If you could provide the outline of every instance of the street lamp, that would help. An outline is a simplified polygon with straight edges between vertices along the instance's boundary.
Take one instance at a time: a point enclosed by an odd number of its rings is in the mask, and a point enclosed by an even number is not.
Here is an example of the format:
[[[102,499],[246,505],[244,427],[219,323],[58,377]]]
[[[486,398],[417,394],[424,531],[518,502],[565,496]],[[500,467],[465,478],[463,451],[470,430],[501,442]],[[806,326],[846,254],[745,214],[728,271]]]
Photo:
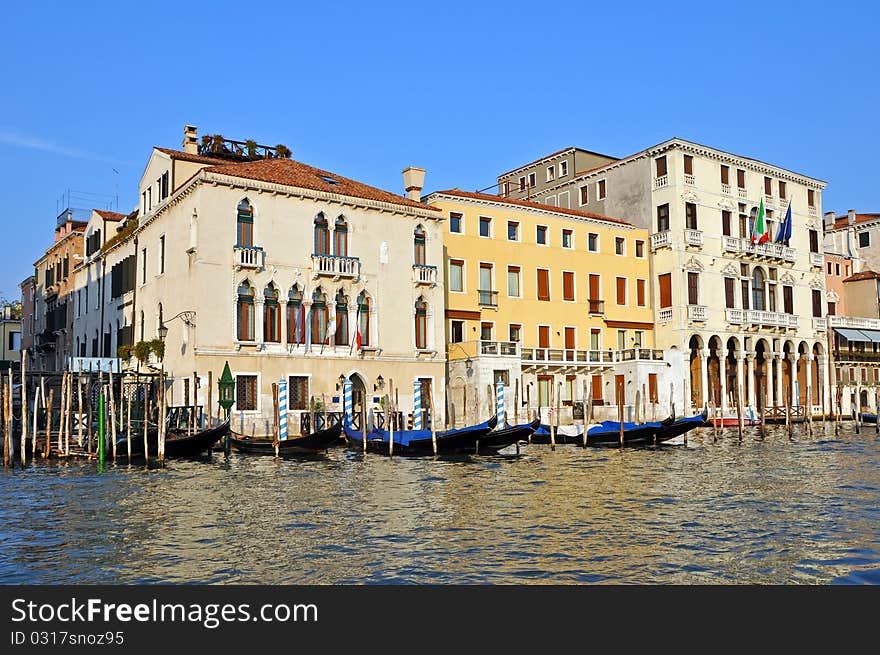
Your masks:
[[[168,332],[167,324],[179,318],[182,320],[187,327],[192,327],[195,325],[194,321],[197,314],[193,311],[182,311],[167,321],[162,320],[157,331],[159,338],[163,341],[166,339]]]

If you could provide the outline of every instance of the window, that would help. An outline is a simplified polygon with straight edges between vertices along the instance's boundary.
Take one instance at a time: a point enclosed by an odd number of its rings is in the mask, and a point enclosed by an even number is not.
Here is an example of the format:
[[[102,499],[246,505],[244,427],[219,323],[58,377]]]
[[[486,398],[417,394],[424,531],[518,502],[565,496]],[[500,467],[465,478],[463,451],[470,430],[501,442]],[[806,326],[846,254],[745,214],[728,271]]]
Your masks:
[[[697,211],[697,206],[693,203],[685,203],[685,207],[686,229],[698,230]]]
[[[452,343],[460,343],[464,341],[464,321],[460,320],[452,320],[450,324],[450,332],[451,336],[450,338]]]
[[[422,296],[415,302],[415,347],[419,350],[423,350],[427,348],[427,303]]]
[[[519,223],[515,221],[508,221],[507,226],[507,237],[509,241],[519,241]]]
[[[164,274],[165,270],[165,235],[161,235],[159,242],[160,253],[159,260],[159,275]]]
[[[463,281],[464,277],[464,261],[460,260],[450,260],[449,268],[450,268],[449,282],[450,290],[454,292],[464,292],[464,287]]]
[[[509,341],[519,343],[521,340],[521,336],[522,326],[519,324],[509,324]]]
[[[563,161],[559,163],[559,177],[563,177],[567,175],[568,173],[568,163],[567,161]]]
[[[334,229],[334,254],[337,256],[344,257],[348,257],[348,235],[347,222],[343,216],[338,216],[335,222]],[[424,245],[424,234],[422,234],[423,240],[423,247]]]
[[[725,295],[725,304],[726,308],[735,308],[735,278],[724,277]]]
[[[142,252],[142,263],[143,261],[142,270],[142,279],[141,283],[145,284],[147,280],[147,249],[143,247]],[[100,306],[96,303],[96,307]]]
[[[867,231],[863,231],[858,233],[858,246],[861,248],[866,248],[870,246],[870,233]]]
[[[488,238],[491,237],[491,223],[492,219],[489,217],[484,217],[480,216],[479,219],[479,236]]]
[[[754,268],[752,276],[752,309],[757,310],[765,310],[765,276],[761,268]]]
[[[548,348],[551,346],[550,331],[550,327],[546,325],[538,325],[538,344],[539,348]]]
[[[749,234],[748,233],[748,217],[746,213],[746,205],[743,203],[738,203],[739,236],[742,238],[747,238]]]
[[[510,193],[510,182],[508,181],[504,181],[503,186],[503,197],[509,197]]]
[[[336,317],[335,325],[336,329],[334,337],[334,345],[340,345],[344,346],[349,345],[348,307],[348,299],[342,290],[339,290],[335,299]]]
[[[640,307],[646,307],[646,280],[642,279],[637,279],[637,305]]]
[[[589,346],[590,350],[600,350],[601,346],[601,330],[597,328],[591,328],[590,333],[590,344]]]
[[[722,210],[722,234],[725,236],[732,236],[731,231],[731,212],[727,210]]]
[[[830,262],[826,262],[827,275],[832,275],[832,262],[828,261]]]
[[[693,156],[685,154],[683,158],[684,171],[685,175],[693,175]]]
[[[811,293],[812,305],[812,313],[813,317],[822,317],[822,297],[821,290],[813,289]]]
[[[357,327],[356,344],[360,348],[371,345],[370,329],[371,303],[370,299],[366,292],[362,290],[357,299],[358,306],[357,309]],[[361,340],[357,344],[357,338]]]
[[[635,256],[638,258],[644,258],[645,254],[644,247],[646,243],[642,240],[635,240]]]
[[[417,226],[414,232],[414,264],[418,266],[422,266],[426,265],[426,233],[422,226]]]
[[[579,187],[579,192],[580,204],[584,205],[588,204],[589,200],[589,187],[586,185]]]
[[[577,337],[577,331],[575,327],[566,326],[564,329],[564,348],[568,351],[565,355],[566,360],[570,361],[574,359],[574,350],[576,349]]]
[[[308,410],[309,391],[309,376],[289,376],[288,381],[288,405],[289,411],[304,411]]]
[[[657,231],[660,232],[668,231],[670,227],[669,218],[669,204],[667,203],[657,207]]]
[[[489,322],[481,322],[480,331],[480,339],[483,341],[493,341],[493,323]]]
[[[537,226],[536,231],[536,240],[537,244],[543,245],[547,245],[547,226]]]
[[[725,165],[720,165],[720,180],[722,185],[729,185],[729,166]]]
[[[625,239],[622,237],[615,237],[615,255],[625,255]]]
[[[449,225],[451,233],[462,233],[462,214],[453,212],[451,212]]]
[[[519,179],[519,191],[524,191],[526,187],[526,180],[525,176],[521,176]]]
[[[644,331],[636,330],[634,333],[633,343],[633,347],[637,348],[641,348],[643,346],[644,336]]]
[[[311,343],[318,344],[324,344],[327,338],[327,331],[329,315],[329,308],[327,304],[327,298],[320,287],[313,292],[312,297],[310,328],[311,330]]]
[[[603,405],[603,390],[602,375],[598,374],[591,376],[591,400],[593,404]]]
[[[507,273],[507,292],[509,297],[514,298],[520,297],[520,266],[508,266]]]
[[[573,233],[571,229],[562,229],[562,248],[572,248],[572,235]]]
[[[627,344],[628,330],[617,330],[617,344],[618,350],[623,350],[627,349]]]
[[[494,292],[495,288],[493,281],[493,265],[489,263],[480,263],[479,272],[479,295],[480,304],[491,306],[496,305]]]
[[[237,207],[237,245],[247,247],[253,246],[253,209],[247,198],[243,198],[239,203]]]
[[[323,213],[319,213],[314,220],[314,253],[317,255],[330,255],[330,246],[328,222]]]
[[[599,235],[595,233],[588,233],[588,251],[593,252],[598,252],[599,248]]]
[[[699,305],[699,274],[695,272],[688,272],[687,275],[688,300],[688,304],[693,305]]]
[[[263,338],[265,342],[272,343],[276,343],[280,342],[280,308],[278,302],[278,292],[276,288],[270,285],[264,291],[264,333]]]
[[[169,172],[167,171],[162,174],[159,181],[160,195],[160,200],[163,200],[168,197],[169,193]]]
[[[779,181],[778,184],[779,198],[782,199],[786,199],[786,183],[783,181]]]
[[[667,166],[667,161],[666,156],[662,156],[655,159],[656,178],[659,178],[667,175],[668,171]]]
[[[835,263],[835,275],[839,277],[841,276],[841,272],[840,263]]]
[[[617,305],[626,305],[627,301],[627,277],[616,277],[616,299]]]
[[[602,179],[597,182],[597,200],[605,199],[606,195],[606,180]]]
[[[575,301],[575,279],[574,272],[568,271],[563,271],[562,275],[563,281],[563,301]]]
[[[537,295],[539,301],[549,301],[550,299],[549,270],[545,269],[537,269]]]
[[[741,169],[737,169],[737,188],[745,190],[745,170]]]
[[[551,166],[547,167],[546,170],[546,181],[553,181],[555,178],[555,167],[551,165]]]
[[[536,173],[533,172],[529,174],[528,178],[529,182],[529,187],[533,189],[536,185]]]
[[[245,281],[238,287],[237,336],[238,340],[243,341],[252,341],[255,339],[254,332],[254,289]]]
[[[783,286],[783,292],[784,312],[788,314],[793,314],[793,290],[791,286]]]
[[[768,177],[764,177],[764,193],[768,196],[772,195],[772,179]]]
[[[845,277],[849,277],[850,275],[850,266],[849,264],[845,264]]]
[[[660,308],[670,308],[672,305],[671,273],[666,273],[658,276],[659,298]]]
[[[235,402],[237,411],[256,411],[258,407],[258,390],[257,385],[258,379],[257,375],[236,375],[236,391]]]
[[[815,192],[812,188],[807,190],[807,194],[808,206],[811,207],[815,207]]]
[[[295,284],[288,293],[287,314],[287,326],[288,334],[287,341],[291,344],[305,344],[305,308],[303,304],[303,291]]]
[[[808,229],[809,237],[809,245],[811,253],[819,253],[819,245],[818,230]]]

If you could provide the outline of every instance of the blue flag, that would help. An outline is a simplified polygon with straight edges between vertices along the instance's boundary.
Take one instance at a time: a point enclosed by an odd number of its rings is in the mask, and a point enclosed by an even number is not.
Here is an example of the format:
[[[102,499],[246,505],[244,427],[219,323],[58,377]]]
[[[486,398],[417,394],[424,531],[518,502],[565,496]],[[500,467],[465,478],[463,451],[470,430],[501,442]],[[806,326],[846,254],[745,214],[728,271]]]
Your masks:
[[[792,233],[792,217],[791,204],[790,201],[784,218],[778,229],[775,241],[777,243],[783,243],[788,244]]]

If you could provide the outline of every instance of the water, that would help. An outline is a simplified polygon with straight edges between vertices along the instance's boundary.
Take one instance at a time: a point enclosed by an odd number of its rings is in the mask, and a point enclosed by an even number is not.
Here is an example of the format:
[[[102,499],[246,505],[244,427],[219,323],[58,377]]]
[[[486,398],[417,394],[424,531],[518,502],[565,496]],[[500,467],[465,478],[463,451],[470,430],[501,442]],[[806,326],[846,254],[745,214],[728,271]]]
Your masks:
[[[880,583],[880,441],[872,426],[856,436],[848,424],[836,438],[830,426],[817,425],[814,437],[797,434],[793,443],[776,427],[762,443],[749,431],[741,444],[731,429],[715,444],[710,429],[690,433],[689,444],[642,449],[583,449],[571,446],[531,446],[520,456],[447,461],[366,456],[340,447],[319,458],[281,461],[233,454],[228,462],[217,453],[208,461],[169,461],[163,469],[118,463],[99,475],[95,462],[39,463],[22,471],[0,472],[0,583],[308,583],[658,583],[662,584],[729,583]]]

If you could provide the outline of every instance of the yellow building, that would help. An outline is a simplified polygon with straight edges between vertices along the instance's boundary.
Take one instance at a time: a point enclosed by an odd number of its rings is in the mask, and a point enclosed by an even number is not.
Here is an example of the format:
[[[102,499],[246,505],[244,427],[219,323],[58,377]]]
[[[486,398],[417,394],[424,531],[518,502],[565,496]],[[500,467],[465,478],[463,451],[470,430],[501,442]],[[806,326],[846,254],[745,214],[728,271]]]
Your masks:
[[[505,382],[507,412],[513,411],[515,392],[519,389],[521,420],[524,406],[549,408],[556,394],[561,394],[562,422],[573,420],[573,405],[591,396],[598,416],[616,416],[617,391],[622,385],[628,416],[633,411],[636,389],[647,394],[649,417],[652,412],[651,399],[665,404],[659,378],[666,368],[662,351],[654,350],[653,318],[649,288],[648,232],[620,219],[484,194],[450,190],[430,194],[425,200],[443,211],[445,221],[446,330],[450,413],[456,424],[477,419],[492,411],[494,399],[493,382]]]

